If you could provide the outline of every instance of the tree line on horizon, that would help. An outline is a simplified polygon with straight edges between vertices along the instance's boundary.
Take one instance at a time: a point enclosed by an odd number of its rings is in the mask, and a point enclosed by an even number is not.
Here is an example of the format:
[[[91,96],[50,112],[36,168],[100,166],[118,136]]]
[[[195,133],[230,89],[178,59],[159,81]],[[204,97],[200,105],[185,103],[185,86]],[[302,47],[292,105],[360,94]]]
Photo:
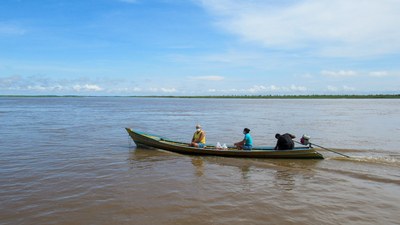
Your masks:
[[[82,95],[0,95],[0,97],[126,97],[149,98],[234,98],[269,99],[307,99],[305,98],[314,99],[329,99],[350,98],[354,99],[371,98],[400,98],[400,94],[372,94],[358,95],[354,94],[350,95],[349,94],[337,95],[328,95],[314,94],[312,95],[210,95],[188,96],[157,95],[141,96],[94,96],[86,95],[88,96]]]

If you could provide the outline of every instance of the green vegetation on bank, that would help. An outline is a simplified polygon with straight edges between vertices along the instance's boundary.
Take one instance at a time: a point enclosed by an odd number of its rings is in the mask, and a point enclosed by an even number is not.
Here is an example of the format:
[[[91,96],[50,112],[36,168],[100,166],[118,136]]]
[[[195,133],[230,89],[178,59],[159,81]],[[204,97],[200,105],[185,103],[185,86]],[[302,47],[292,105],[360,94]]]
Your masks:
[[[377,95],[231,95],[209,96],[131,96],[129,97],[162,98],[225,98],[230,99],[228,98],[235,99],[379,99],[396,99],[400,98],[400,94],[389,95],[387,94],[383,95],[382,93]]]
[[[209,95],[203,96],[163,96],[159,95],[149,96],[101,96],[67,95],[0,95],[0,97],[23,97],[42,98],[47,97],[45,98],[70,97],[123,97],[146,98],[205,98],[228,99],[400,99],[400,94],[377,94],[375,95],[213,95],[207,96]]]
[[[89,96],[70,95],[0,95],[0,97],[26,97],[39,98],[43,98],[45,97],[47,98],[56,97],[54,98],[59,97],[91,97]]]

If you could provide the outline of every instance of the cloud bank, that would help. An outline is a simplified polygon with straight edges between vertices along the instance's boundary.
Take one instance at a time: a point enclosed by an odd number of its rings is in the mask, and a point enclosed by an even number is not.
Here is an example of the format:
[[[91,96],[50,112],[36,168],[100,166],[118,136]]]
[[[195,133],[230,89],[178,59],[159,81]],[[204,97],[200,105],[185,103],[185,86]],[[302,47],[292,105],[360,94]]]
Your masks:
[[[337,0],[311,0],[289,1],[270,1],[256,0],[252,1],[242,0],[201,0],[201,5],[216,17],[216,24],[224,30],[234,34],[246,41],[257,43],[267,48],[286,49],[303,49],[312,53],[327,56],[353,57],[357,56],[370,56],[397,53],[400,49],[400,1],[390,0],[369,0],[359,1]]]
[[[0,77],[0,94],[28,93],[27,94],[33,93],[38,94],[58,94],[62,95],[66,94],[87,95],[100,95],[115,94],[119,95],[132,94],[154,94],[161,93],[159,94],[168,93],[179,93],[178,89],[174,87],[137,87],[134,83],[116,79],[115,80],[109,79],[104,80],[98,79],[90,80],[92,79],[54,79],[43,77],[31,76],[27,77],[19,76],[10,76],[6,77]]]
[[[323,70],[318,74],[308,75],[306,79],[292,79],[293,83],[285,84],[281,84],[270,81],[261,82],[257,84],[248,82],[246,84],[228,83],[227,85],[219,83],[206,88],[202,84],[200,88],[197,81],[218,81],[229,82],[224,80],[224,77],[218,76],[203,76],[187,78],[196,81],[181,86],[182,80],[173,80],[168,84],[161,85],[151,82],[144,84],[140,82],[140,84],[128,80],[112,79],[64,79],[50,78],[35,76],[16,76],[0,77],[0,94],[8,94],[79,95],[162,95],[166,94],[171,95],[229,95],[233,94],[238,95],[269,95],[282,94],[293,95],[324,93],[345,93],[350,94],[363,93],[367,90],[372,93],[381,92],[391,92],[395,93],[399,91],[400,87],[397,82],[400,77],[400,73],[393,71],[373,71],[369,72],[346,70],[333,71]],[[382,86],[382,77],[389,78],[394,81],[392,86]],[[342,84],[344,80],[346,84]]]

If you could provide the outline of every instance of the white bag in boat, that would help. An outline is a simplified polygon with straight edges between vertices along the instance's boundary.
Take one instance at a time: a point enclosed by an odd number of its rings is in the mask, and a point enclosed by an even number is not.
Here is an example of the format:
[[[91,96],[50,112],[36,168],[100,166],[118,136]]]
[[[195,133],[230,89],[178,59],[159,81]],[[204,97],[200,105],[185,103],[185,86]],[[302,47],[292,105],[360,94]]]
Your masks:
[[[310,136],[309,136],[305,134],[303,134],[302,139],[301,137],[300,141],[303,145],[307,145],[311,142],[309,142]]]

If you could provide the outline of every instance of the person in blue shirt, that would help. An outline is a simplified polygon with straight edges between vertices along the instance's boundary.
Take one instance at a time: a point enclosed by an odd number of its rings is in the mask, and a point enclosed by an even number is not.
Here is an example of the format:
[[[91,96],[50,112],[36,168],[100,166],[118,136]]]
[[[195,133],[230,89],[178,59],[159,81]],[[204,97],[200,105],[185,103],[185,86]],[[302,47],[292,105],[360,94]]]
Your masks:
[[[233,144],[238,148],[236,149],[243,150],[251,150],[253,145],[253,141],[250,134],[249,135],[250,129],[248,128],[244,128],[243,133],[245,135],[243,140],[239,142]]]

